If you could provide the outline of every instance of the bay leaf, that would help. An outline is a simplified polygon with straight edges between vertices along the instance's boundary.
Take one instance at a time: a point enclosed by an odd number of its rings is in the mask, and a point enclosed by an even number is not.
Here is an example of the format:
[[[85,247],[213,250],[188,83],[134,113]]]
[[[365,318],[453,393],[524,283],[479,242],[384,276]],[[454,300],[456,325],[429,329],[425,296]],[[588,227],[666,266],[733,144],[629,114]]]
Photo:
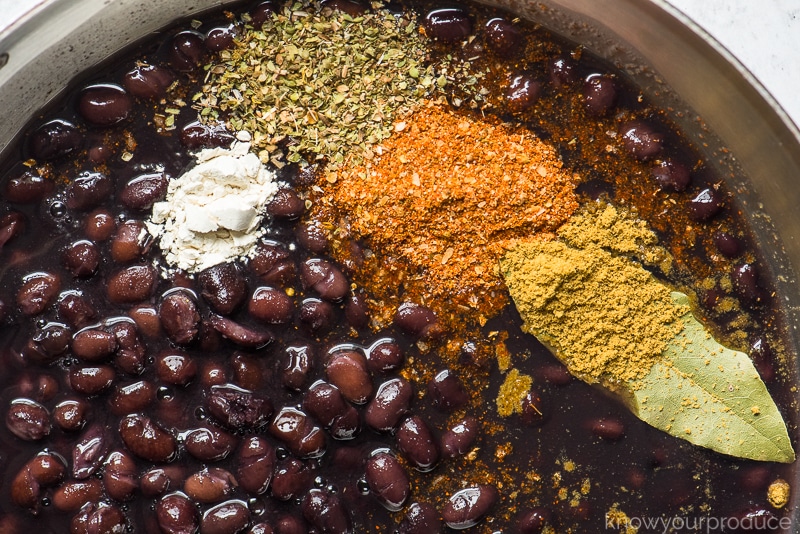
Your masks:
[[[672,340],[662,354],[663,359],[655,364],[644,378],[630,383],[628,404],[634,414],[644,421],[672,435],[727,455],[761,461],[792,462],[795,456],[783,418],[748,356],[744,353],[732,350],[719,344],[689,311],[682,318],[684,325],[682,332]],[[678,292],[672,292],[672,298],[677,305],[689,305],[688,296]]]

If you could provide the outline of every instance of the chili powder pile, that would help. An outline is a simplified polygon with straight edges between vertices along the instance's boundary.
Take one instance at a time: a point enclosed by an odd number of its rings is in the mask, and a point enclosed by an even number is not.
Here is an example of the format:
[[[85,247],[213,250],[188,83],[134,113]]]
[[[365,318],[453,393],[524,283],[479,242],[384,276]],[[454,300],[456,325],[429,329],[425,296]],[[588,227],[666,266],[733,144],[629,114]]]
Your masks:
[[[334,220],[341,218],[349,238],[362,240],[382,258],[384,272],[406,273],[392,284],[394,294],[400,286],[403,292],[395,298],[416,300],[440,312],[449,312],[465,305],[489,316],[499,311],[509,299],[497,270],[498,260],[508,240],[556,231],[578,207],[575,189],[577,179],[565,170],[554,148],[538,139],[529,130],[504,124],[494,118],[475,117],[446,110],[433,103],[428,103],[395,125],[393,135],[382,143],[372,160],[330,172],[320,184],[324,194],[314,201],[319,210],[335,209]],[[363,280],[373,280],[370,289],[375,289],[375,271]]]

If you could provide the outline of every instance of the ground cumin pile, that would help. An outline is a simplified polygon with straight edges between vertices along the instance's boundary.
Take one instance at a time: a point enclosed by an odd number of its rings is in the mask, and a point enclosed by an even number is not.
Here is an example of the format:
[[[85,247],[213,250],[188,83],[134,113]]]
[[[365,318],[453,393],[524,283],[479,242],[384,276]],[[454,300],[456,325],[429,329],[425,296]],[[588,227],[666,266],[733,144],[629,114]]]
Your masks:
[[[524,321],[523,329],[548,345],[567,366],[572,374],[589,383],[602,383],[607,386],[642,378],[659,358],[666,346],[683,328],[680,317],[687,310],[674,304],[668,287],[658,281],[636,261],[616,253],[643,254],[657,260],[657,251],[648,249],[656,240],[638,221],[619,214],[612,206],[577,216],[558,232],[560,240],[534,239],[521,241],[513,245],[501,260],[501,271],[517,308]]]
[[[363,240],[389,264],[401,262],[408,273],[402,283],[407,294],[434,307],[445,302],[479,308],[487,314],[500,310],[507,300],[495,266],[507,240],[553,231],[565,222],[578,206],[575,191],[575,178],[564,170],[554,148],[536,138],[530,131],[509,127],[492,118],[474,118],[429,104],[396,125],[394,134],[384,142],[372,161],[328,174],[322,185],[327,195],[318,201],[334,208],[346,219],[344,223],[355,238]]]

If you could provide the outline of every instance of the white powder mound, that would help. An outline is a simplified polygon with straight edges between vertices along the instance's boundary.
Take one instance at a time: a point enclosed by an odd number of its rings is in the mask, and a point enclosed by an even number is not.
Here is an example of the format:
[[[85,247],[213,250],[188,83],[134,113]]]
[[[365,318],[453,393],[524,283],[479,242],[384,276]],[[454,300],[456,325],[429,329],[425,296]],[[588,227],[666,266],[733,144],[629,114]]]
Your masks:
[[[218,264],[246,256],[254,247],[264,231],[260,226],[266,205],[273,197],[278,188],[274,173],[262,165],[258,157],[250,152],[250,134],[241,131],[230,149],[205,149],[196,154],[197,165],[169,183],[166,200],[154,204],[151,218],[147,223],[148,231],[157,239],[169,265],[193,273]]]

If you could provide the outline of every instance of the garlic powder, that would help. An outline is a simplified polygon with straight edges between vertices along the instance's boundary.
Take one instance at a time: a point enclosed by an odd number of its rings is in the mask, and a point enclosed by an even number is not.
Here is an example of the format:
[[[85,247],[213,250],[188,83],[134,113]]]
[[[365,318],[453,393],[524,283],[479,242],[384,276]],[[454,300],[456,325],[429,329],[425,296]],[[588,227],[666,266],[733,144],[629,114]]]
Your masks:
[[[150,220],[146,222],[149,233],[156,237],[169,265],[194,273],[215,265],[245,256],[251,251],[264,232],[261,224],[266,205],[273,197],[278,188],[275,173],[263,166],[258,157],[250,151],[250,133],[240,131],[230,149],[216,148],[202,150],[195,155],[198,164],[170,183],[165,200],[154,204]]]

